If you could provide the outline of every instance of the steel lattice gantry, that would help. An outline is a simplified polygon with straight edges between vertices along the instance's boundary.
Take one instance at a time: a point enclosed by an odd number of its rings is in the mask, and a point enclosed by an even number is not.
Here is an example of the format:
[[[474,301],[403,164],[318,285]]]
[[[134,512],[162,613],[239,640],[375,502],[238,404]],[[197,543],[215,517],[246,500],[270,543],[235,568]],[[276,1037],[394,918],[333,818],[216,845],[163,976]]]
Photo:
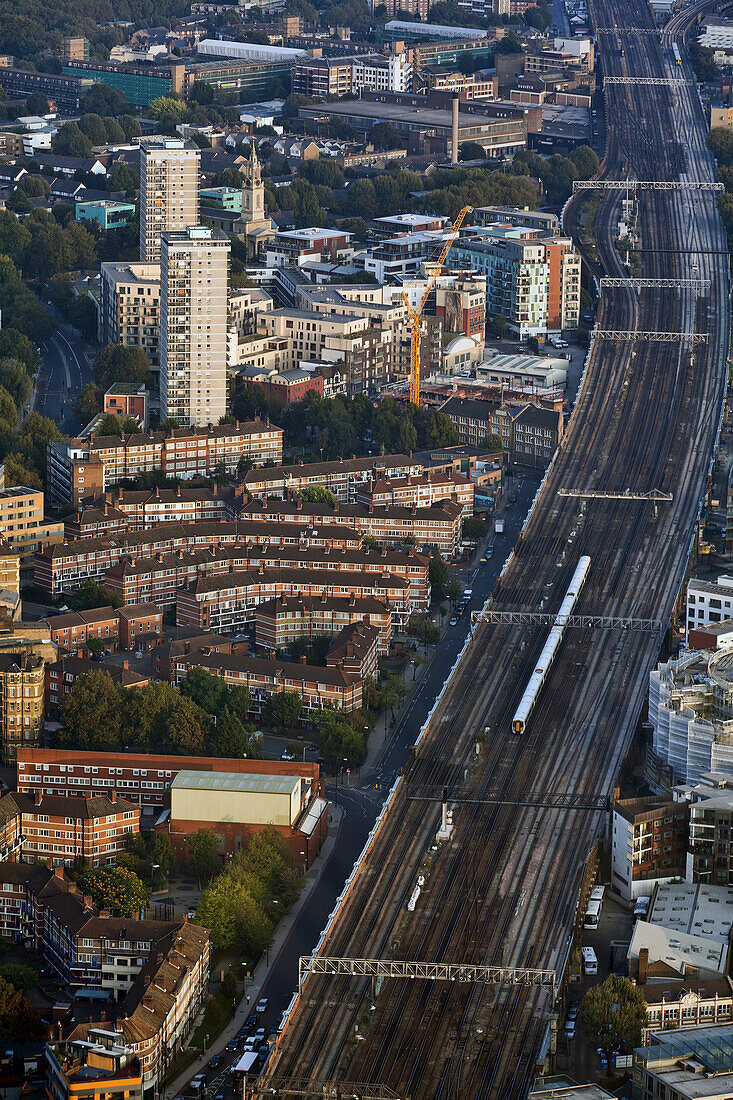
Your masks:
[[[596,35],[601,34],[607,34],[631,36],[644,36],[653,35],[658,36],[660,33],[660,29],[654,28],[634,28],[612,27],[596,27],[594,31]]]
[[[593,334],[596,338],[621,341],[646,340],[652,342],[672,343],[681,342],[696,344],[708,341],[708,333],[669,332],[651,331],[594,329]]]
[[[674,499],[672,494],[663,492],[657,489],[653,489],[646,492],[638,492],[629,490],[619,491],[596,490],[592,489],[583,490],[579,489],[559,488],[557,492],[558,496],[588,500],[637,501],[656,503],[671,503]]]
[[[428,787],[408,787],[407,800],[476,804],[481,805],[503,805],[524,808],[532,807],[548,809],[607,811],[611,803],[610,796],[591,796],[580,793],[568,792],[545,793],[541,792],[507,792],[502,789],[490,790],[482,792],[466,788]]]
[[[724,191],[724,183],[702,181],[693,182],[681,181],[648,181],[631,179],[623,180],[610,180],[590,179],[573,181],[573,191],[582,190],[661,190],[665,191],[687,190]]]
[[[661,620],[643,618],[596,615],[570,615],[562,617],[552,613],[524,611],[503,611],[489,609],[472,613],[472,623],[484,622],[499,625],[552,626],[556,624],[569,628],[592,629],[611,629],[636,630],[654,633],[660,632],[665,628]]]
[[[305,979],[311,974],[373,978],[378,979],[406,979],[474,983],[488,983],[547,987],[555,994],[557,976],[555,971],[523,968],[399,960],[367,959],[320,956],[301,956],[299,960],[299,988],[302,989]]]
[[[602,277],[599,284],[601,289],[610,288],[618,288],[641,289],[649,288],[670,289],[707,289],[710,285],[710,279],[700,279],[684,278],[678,279],[621,277],[623,278]]]
[[[322,1081],[300,1078],[272,1076],[254,1084],[246,1094],[247,1098],[272,1096],[287,1097],[318,1097],[330,1100],[400,1100],[399,1095],[386,1085],[344,1081],[342,1082]]]
[[[604,85],[633,85],[674,87],[686,87],[690,86],[692,82],[683,78],[663,78],[641,77],[614,77],[608,76],[604,78]]]

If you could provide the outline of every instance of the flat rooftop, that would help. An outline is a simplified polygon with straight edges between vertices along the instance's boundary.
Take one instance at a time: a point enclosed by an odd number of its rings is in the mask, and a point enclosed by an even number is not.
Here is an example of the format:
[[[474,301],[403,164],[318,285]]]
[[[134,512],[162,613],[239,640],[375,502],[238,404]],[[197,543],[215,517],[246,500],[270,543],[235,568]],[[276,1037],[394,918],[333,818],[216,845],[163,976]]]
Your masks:
[[[450,129],[452,122],[452,111],[448,108],[417,108],[411,105],[377,101],[347,100],[318,105],[318,104],[299,108],[300,117],[312,117],[323,114],[353,117],[369,121],[375,119],[382,121],[404,122],[410,124],[412,129],[428,129],[432,127]],[[470,114],[459,110],[459,129],[471,130],[475,134],[499,124],[516,123],[515,119],[493,118],[478,114]]]
[[[660,884],[657,889],[652,909],[647,919],[651,923],[660,925],[672,931],[678,931],[694,936],[704,936],[727,944],[733,920],[733,887],[680,883],[676,884]]]

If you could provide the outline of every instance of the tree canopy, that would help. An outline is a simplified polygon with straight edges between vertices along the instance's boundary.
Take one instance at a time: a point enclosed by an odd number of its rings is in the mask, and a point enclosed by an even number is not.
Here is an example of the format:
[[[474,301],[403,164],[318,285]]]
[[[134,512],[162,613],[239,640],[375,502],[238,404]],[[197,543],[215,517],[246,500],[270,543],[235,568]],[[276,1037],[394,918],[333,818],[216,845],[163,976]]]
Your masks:
[[[612,1074],[613,1052],[618,1047],[627,1052],[641,1045],[643,1029],[647,1022],[647,1010],[642,990],[627,979],[612,973],[606,980],[588,990],[581,1004],[580,1017],[583,1024],[583,1035],[586,1045],[591,1049],[601,1048],[606,1054],[608,1061],[608,1074]]]
[[[78,876],[78,885],[85,895],[91,896],[94,905],[102,910],[106,910],[114,917],[130,917],[138,915],[148,904],[150,897],[150,891],[133,871],[123,866],[107,866],[84,869]]]

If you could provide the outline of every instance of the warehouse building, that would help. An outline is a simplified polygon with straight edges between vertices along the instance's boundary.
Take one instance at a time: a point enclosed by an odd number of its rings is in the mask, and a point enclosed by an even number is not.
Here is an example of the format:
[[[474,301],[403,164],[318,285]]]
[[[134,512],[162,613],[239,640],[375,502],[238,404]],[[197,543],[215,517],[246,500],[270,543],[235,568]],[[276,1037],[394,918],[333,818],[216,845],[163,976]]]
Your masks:
[[[318,786],[300,776],[277,774],[251,774],[182,770],[171,783],[171,815],[157,827],[167,832],[175,850],[181,854],[185,853],[187,836],[202,828],[212,829],[218,838],[220,854],[231,856],[242,849],[253,835],[268,827],[276,828],[288,844],[293,864],[306,869],[310,867],[326,838],[328,826],[328,803],[318,792]]]
[[[452,129],[453,121],[449,95],[445,95],[445,104],[433,105],[425,97],[406,94],[367,93],[360,99],[299,107],[299,118],[333,122],[337,118],[363,134],[368,134],[376,123],[388,122],[406,142],[410,153],[448,155],[452,147]],[[488,156],[512,156],[527,147],[527,119],[524,109],[500,108],[488,102],[482,105],[482,113],[472,113],[460,108],[458,115],[458,144],[467,140],[482,145]]]

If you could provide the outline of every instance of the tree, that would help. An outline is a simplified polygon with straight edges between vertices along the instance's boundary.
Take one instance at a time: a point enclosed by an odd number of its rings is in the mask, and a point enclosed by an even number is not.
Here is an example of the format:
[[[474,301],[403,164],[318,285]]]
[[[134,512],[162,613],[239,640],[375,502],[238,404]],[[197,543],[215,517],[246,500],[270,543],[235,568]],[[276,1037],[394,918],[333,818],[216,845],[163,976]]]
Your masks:
[[[138,916],[141,910],[146,907],[150,899],[150,891],[135,873],[128,868],[107,865],[82,871],[78,879],[78,885],[85,895],[91,896],[93,902],[99,909],[106,910],[114,917],[129,917]]]
[[[343,187],[345,181],[342,169],[331,159],[323,157],[318,159],[304,162],[299,169],[299,175],[313,184],[328,187],[332,189]]]
[[[37,471],[43,475],[46,467],[46,451],[48,443],[62,441],[64,437],[54,422],[35,411],[31,411],[25,417],[22,423],[16,440],[19,451]]]
[[[385,708],[389,707],[392,720],[394,721],[394,715],[395,707],[399,706],[406,694],[407,689],[402,677],[395,673],[393,673],[388,676],[383,685],[381,691],[382,704]]]
[[[48,100],[41,92],[33,92],[26,98],[26,114],[41,116],[48,114],[50,108]]]
[[[106,132],[106,139],[108,143],[125,141],[125,133],[119,121],[115,118],[107,116],[102,119]]]
[[[196,103],[203,105],[211,105],[214,101],[214,89],[210,84],[203,82],[195,81],[190,92],[189,99]]]
[[[76,123],[66,122],[52,139],[52,145],[55,152],[66,156],[86,158],[90,157],[92,152],[92,142]]]
[[[467,141],[459,144],[459,160],[465,161],[486,160],[486,154],[483,146],[476,142]]]
[[[111,344],[103,348],[96,356],[93,367],[95,381],[104,391],[117,382],[134,382],[141,383],[147,381],[150,370],[150,365],[146,355],[142,348]]]
[[[225,707],[218,717],[209,737],[210,749],[215,755],[223,757],[236,758],[259,756],[259,751],[253,748],[251,739],[239,717]]]
[[[139,175],[130,166],[123,164],[118,164],[110,174],[107,180],[107,187],[110,192],[123,191],[136,191],[140,185]]]
[[[93,383],[87,383],[82,387],[74,404],[74,413],[84,425],[88,424],[102,409],[103,405],[103,392],[100,386]]]
[[[463,592],[463,587],[459,581],[454,577],[451,577],[445,587],[445,599],[449,600],[452,605],[454,605],[461,599]]]
[[[386,122],[381,122],[374,125],[369,134],[369,139],[373,145],[376,151],[387,151],[404,147],[405,141],[396,131],[390,123]]]
[[[211,829],[202,828],[187,836],[186,843],[188,856],[200,887],[211,880],[221,865],[221,858],[218,854],[218,839]]]
[[[334,493],[321,485],[310,485],[303,488],[298,494],[299,498],[307,502],[324,503],[334,505],[336,498]]]
[[[89,138],[93,145],[102,145],[106,143],[107,139],[107,129],[100,115],[95,113],[88,113],[81,116],[78,123],[78,129]]]
[[[90,671],[77,678],[63,704],[64,725],[59,734],[60,743],[66,747],[107,751],[119,751],[124,745],[124,710],[123,689],[116,684],[107,670],[101,668]]]
[[[242,720],[246,719],[251,707],[251,694],[249,688],[243,685],[230,686],[227,706],[230,711]]]
[[[106,586],[99,584],[87,577],[83,580],[70,600],[71,607],[76,611],[81,611],[105,606],[118,607],[122,606],[122,598],[115,592]]]
[[[646,1005],[641,988],[632,984],[627,978],[612,973],[605,981],[590,988],[582,1001],[580,1015],[583,1024],[585,1044],[591,1049],[601,1048],[607,1055],[608,1076],[612,1075],[613,1061],[613,1052],[618,1046],[627,1051],[641,1045],[643,1030],[648,1020]]]
[[[197,918],[203,926],[209,928],[213,945],[220,949],[238,949],[252,956],[259,955],[271,942],[273,928],[260,902],[255,898],[245,882],[238,881],[233,870],[227,869],[202,894],[197,911]]]
[[[503,452],[503,442],[501,436],[495,433],[489,433],[481,439],[480,447],[491,452]]]
[[[279,725],[290,726],[299,720],[302,709],[302,698],[298,692],[291,691],[273,693],[267,700],[265,710],[269,721]]]
[[[17,990],[24,992],[31,989],[38,983],[39,977],[38,973],[33,967],[20,963],[6,963],[0,967],[0,978],[8,982]]]
[[[181,684],[181,693],[189,698],[198,706],[207,713],[211,715],[217,715],[225,709],[228,695],[228,688],[223,680],[202,668],[194,667],[189,669]]]
[[[130,140],[141,136],[141,129],[139,121],[133,116],[125,114],[119,120],[125,136],[126,140]]]
[[[25,1040],[39,1034],[39,1020],[37,1014],[21,991],[16,989],[12,983],[0,977],[0,1037],[7,1038],[21,1038]]]
[[[117,117],[131,117],[124,115],[125,110],[129,110],[129,105],[123,92],[103,84],[95,84],[84,93],[81,102],[81,109],[83,113],[95,113],[102,116]],[[139,136],[139,128],[137,133],[129,136]]]
[[[38,471],[28,464],[25,456],[14,451],[5,455],[3,461],[6,483],[15,486],[19,485],[34,489],[43,489],[43,481]]]
[[[727,166],[733,164],[733,130],[722,127],[715,127],[708,132],[707,143],[708,147],[712,152],[719,164]]]
[[[316,720],[319,731],[319,746],[324,757],[329,764],[341,767],[344,761],[349,765],[358,765],[364,756],[365,746],[364,730],[358,730],[341,711],[324,710]]]
[[[418,640],[422,642],[426,648],[430,644],[434,644],[438,642],[440,637],[440,629],[436,623],[431,620],[429,616],[425,615],[420,617],[417,626],[417,634]]]
[[[464,538],[471,539],[478,541],[484,537],[487,531],[487,522],[479,517],[472,516],[464,518],[462,526],[462,535]]]
[[[586,145],[578,146],[571,154],[570,158],[575,165],[579,173],[581,179],[589,179],[597,173],[599,166],[598,156],[592,148]]]
[[[445,561],[438,551],[433,551],[430,556],[429,565],[429,577],[433,602],[438,603],[444,598],[446,586],[449,579],[449,571]]]
[[[173,116],[177,122],[183,121],[187,114],[187,108],[185,102],[181,99],[170,96],[161,96],[151,102],[148,109],[151,116],[159,121],[163,120],[166,116]]]
[[[28,338],[16,329],[2,327],[0,331],[0,359],[10,358],[22,361],[31,376],[36,372],[39,364],[39,358],[35,343],[31,342]]]
[[[176,863],[175,854],[168,834],[163,832],[156,832],[154,836],[152,851],[152,859],[154,863],[158,864],[163,874],[168,876]]]
[[[18,421],[18,410],[11,394],[0,384],[0,437],[8,438],[14,434]]]

